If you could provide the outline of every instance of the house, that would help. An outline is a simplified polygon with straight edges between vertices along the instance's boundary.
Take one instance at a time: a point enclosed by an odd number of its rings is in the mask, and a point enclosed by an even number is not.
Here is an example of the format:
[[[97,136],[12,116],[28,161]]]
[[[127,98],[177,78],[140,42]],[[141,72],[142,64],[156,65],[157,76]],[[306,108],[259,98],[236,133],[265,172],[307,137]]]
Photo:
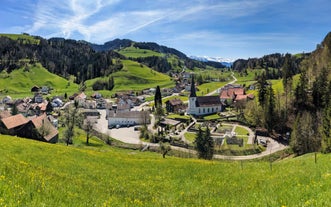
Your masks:
[[[101,98],[99,99],[97,99],[96,104],[96,108],[99,109],[105,109],[107,107],[107,103],[105,99]]]
[[[119,126],[131,126],[138,125],[149,124],[150,123],[150,119],[149,112],[145,111],[117,111],[115,114],[115,111],[111,110],[107,110],[108,126],[108,128],[111,128]]]
[[[229,84],[225,86],[220,90],[220,98],[222,102],[225,102],[229,104],[233,103],[236,101],[246,101],[250,99],[254,99],[254,95],[252,94],[246,94],[245,90],[241,85],[237,85]]]
[[[169,112],[174,113],[179,112],[183,109],[184,105],[182,101],[182,100],[175,98],[176,99],[172,99],[165,102],[166,104],[166,108],[167,112]]]
[[[52,143],[57,143],[58,141],[58,131],[49,120],[45,114],[43,114],[43,115],[35,117],[36,118],[31,119],[28,125],[32,125],[32,129],[30,134],[31,135],[26,137],[29,138],[47,142]],[[29,126],[26,127],[29,128]]]
[[[53,99],[51,103],[53,107],[62,107],[63,105],[63,101],[59,98],[57,97]]]
[[[223,105],[221,102],[220,97],[216,96],[196,96],[196,91],[194,82],[194,78],[192,76],[191,86],[191,90],[189,98],[189,102],[188,106],[187,113],[193,115],[205,115],[220,112],[223,110]]]
[[[6,96],[2,99],[2,103],[6,104],[12,101],[12,98],[10,96]]]
[[[102,96],[100,93],[96,92],[92,95],[91,94],[91,98],[95,99],[99,99],[103,97]]]
[[[35,87],[34,85],[31,89],[31,92],[39,92],[40,88],[39,87],[35,85]]]
[[[40,91],[42,94],[47,95],[49,92],[49,88],[46,86],[42,86],[41,90]]]
[[[21,114],[16,115],[1,119],[0,124],[0,132],[4,134],[38,140],[52,143],[56,143],[58,140],[58,132],[57,130],[48,119],[45,114],[41,116],[34,116],[33,118],[29,119],[25,117]]]
[[[77,95],[74,99],[76,101],[77,101],[79,106],[83,106],[84,102],[85,102],[87,97],[84,92],[81,92],[81,93]]]
[[[98,110],[92,109],[81,109],[80,112],[85,116],[83,117],[91,116],[89,117],[94,116],[98,117],[100,116],[100,112]]]
[[[37,93],[36,93],[33,99],[35,103],[42,103],[43,102],[43,98],[41,94]]]
[[[2,134],[6,134],[14,136],[15,135],[23,137],[26,137],[26,133],[27,134],[23,129],[24,125],[28,123],[29,121],[29,119],[28,119],[21,114],[15,114],[17,115],[7,117],[0,120],[0,131]]]

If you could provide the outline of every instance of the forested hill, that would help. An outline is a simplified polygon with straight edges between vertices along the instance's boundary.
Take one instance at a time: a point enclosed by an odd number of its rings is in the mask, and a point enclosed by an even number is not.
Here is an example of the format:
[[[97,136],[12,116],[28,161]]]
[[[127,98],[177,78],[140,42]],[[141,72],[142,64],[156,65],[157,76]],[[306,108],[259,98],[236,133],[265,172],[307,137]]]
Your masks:
[[[87,42],[61,38],[53,38],[47,39],[37,36],[31,36],[27,34],[18,35],[12,34],[0,34],[0,72],[5,70],[9,73],[13,70],[23,67],[27,62],[32,63],[40,62],[48,71],[66,78],[74,76],[77,83],[98,77],[106,76],[121,69],[123,66],[120,60],[130,59],[145,65],[157,71],[165,73],[171,70],[176,70],[180,67],[176,67],[170,62],[176,59],[182,69],[184,67],[190,69],[198,68],[203,69],[207,67],[222,68],[226,67],[220,63],[208,62],[206,63],[190,59],[186,55],[175,49],[159,45],[155,43],[141,43],[126,39],[122,40],[118,39],[108,42],[103,45],[97,45]],[[115,52],[127,47],[133,47],[157,52],[159,55],[148,57],[139,57],[135,58],[127,57],[117,52]]]
[[[316,50],[311,53],[311,54],[306,60],[303,64],[303,68],[308,69],[307,73],[312,76],[316,77],[321,73],[323,69],[327,69],[329,76],[330,81],[331,79],[331,32],[329,32],[324,39],[321,44],[318,44]]]
[[[13,70],[23,67],[28,63],[33,64],[39,61],[48,71],[61,76],[67,78],[71,75],[75,76],[77,83],[88,79],[92,79],[96,77],[105,76],[121,69],[122,65],[119,59],[125,59],[125,57],[113,51],[101,52],[94,51],[85,41],[68,40],[61,38],[56,38],[46,39],[39,37],[34,37],[27,35],[16,36],[10,35],[2,35],[0,38],[0,58],[1,62],[0,67],[0,72],[5,70],[9,73]]]
[[[208,61],[204,62],[192,59],[188,57],[183,53],[173,48],[166,47],[153,42],[137,42],[127,39],[114,39],[116,40],[109,41],[101,45],[94,44],[90,44],[92,48],[98,51],[120,50],[128,47],[132,47],[144,50],[150,50],[161,54],[168,55],[173,55],[180,59],[184,64],[186,68],[192,69],[196,67],[199,68],[205,68],[208,66],[216,68],[223,68],[227,67],[221,63],[213,61]],[[173,69],[171,64],[166,64],[162,58],[158,57],[141,57],[137,58],[133,58],[134,60],[148,65],[153,68],[158,65],[162,65],[162,68],[155,69],[161,72],[165,72],[169,70]]]
[[[116,40],[106,42],[103,45],[91,44],[92,48],[96,50],[97,51],[119,50],[123,48],[132,46],[141,49],[146,49],[165,54],[172,54],[182,59],[184,59],[188,58],[185,54],[175,49],[160,45],[156,43],[150,42],[135,42],[131,40],[127,39],[114,39]]]
[[[275,53],[273,54],[266,55],[260,58],[239,59],[234,62],[232,68],[237,71],[242,71],[249,68],[254,69],[263,69],[268,68],[281,69],[286,61],[285,60],[289,58],[292,65],[293,70],[295,71],[299,71],[299,66],[302,61],[310,55],[310,53],[304,53],[295,55]]]

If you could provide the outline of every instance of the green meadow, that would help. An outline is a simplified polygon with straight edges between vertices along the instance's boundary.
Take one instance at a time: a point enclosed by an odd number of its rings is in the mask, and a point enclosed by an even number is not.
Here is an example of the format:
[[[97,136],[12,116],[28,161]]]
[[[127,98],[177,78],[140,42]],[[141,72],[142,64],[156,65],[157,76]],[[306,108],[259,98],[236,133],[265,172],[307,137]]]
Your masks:
[[[24,41],[22,42],[28,42],[34,44],[39,44],[40,40],[39,40],[32,36],[24,34],[0,34],[0,38],[1,36],[6,37],[7,37],[13,40],[18,40],[20,39]]]
[[[166,75],[153,70],[145,65],[140,65],[139,63],[129,60],[122,60],[123,66],[121,70],[111,74],[114,78],[115,85],[113,91],[101,91],[102,94],[109,96],[119,91],[126,91],[131,90],[136,91],[140,91],[144,89],[155,88],[158,84],[162,88],[173,87],[174,83],[169,76]],[[92,85],[96,80],[101,78],[96,78],[98,79],[93,79],[86,81],[88,91],[92,89]]]
[[[105,146],[66,146],[62,144],[48,144],[10,136],[0,135],[0,152],[0,206],[161,206],[281,206],[328,206],[331,202],[331,192],[329,188],[331,181],[330,155],[317,154],[317,163],[314,162],[314,154],[308,154],[300,157],[287,159],[271,163],[264,161],[209,161],[171,157],[164,159],[157,153],[121,149]]]
[[[78,91],[78,85],[61,77],[51,73],[44,68],[40,64],[36,64],[36,66],[29,66],[27,71],[23,68],[16,70],[12,71],[10,74],[5,71],[0,72],[0,96],[4,96],[9,94],[9,95],[15,97],[13,98],[19,97],[32,96],[30,91],[33,86],[40,86],[38,87],[44,86],[53,87],[52,94],[57,95],[64,95],[64,93],[73,93]]]
[[[163,56],[162,54],[151,50],[137,48],[132,46],[131,47],[127,47],[123,49],[116,51],[123,55],[127,57],[135,58],[142,57],[159,56]]]

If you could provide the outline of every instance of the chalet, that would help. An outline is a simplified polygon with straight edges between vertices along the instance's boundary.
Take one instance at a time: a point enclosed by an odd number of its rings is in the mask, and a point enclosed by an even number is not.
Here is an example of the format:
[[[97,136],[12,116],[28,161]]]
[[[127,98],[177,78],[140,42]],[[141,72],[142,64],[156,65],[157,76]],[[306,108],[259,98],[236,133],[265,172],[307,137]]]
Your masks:
[[[179,112],[183,109],[184,105],[182,101],[180,99],[174,98],[176,99],[172,99],[165,102],[166,104],[166,108],[167,112],[174,113]]]
[[[95,92],[95,93],[91,95],[91,98],[95,99],[99,99],[103,97],[102,96],[100,93]]]
[[[40,91],[42,94],[47,95],[49,92],[49,88],[46,86],[42,86],[41,90]]]
[[[0,124],[0,131],[2,134],[6,134],[14,136],[15,135],[23,137],[26,137],[26,133],[27,134],[23,129],[24,125],[28,123],[29,121],[29,119],[28,119],[21,114],[17,114],[17,115],[12,116],[1,119]]]
[[[115,114],[115,111],[111,110],[107,110],[108,124],[108,128],[112,128],[118,126],[132,126],[137,125],[148,124],[150,123],[150,119],[149,112],[145,111],[117,111]]]
[[[222,102],[226,102],[229,104],[230,104],[236,101],[246,101],[250,99],[254,99],[254,95],[252,94],[246,94],[245,90],[241,85],[237,85],[229,84],[225,86],[220,90],[220,98]]]
[[[0,124],[0,131],[1,133],[10,135],[33,139],[47,142],[56,143],[58,140],[58,132],[52,124],[45,115],[40,116],[36,116],[30,119],[24,117],[21,113],[16,115],[1,119]]]
[[[192,76],[191,89],[189,100],[189,103],[187,111],[188,114],[195,115],[205,115],[220,112],[223,110],[223,105],[221,102],[220,98],[217,96],[196,96],[195,84],[194,83],[194,79]]]
[[[31,92],[39,92],[40,88],[39,87],[35,85],[35,87],[34,85],[31,89]]]
[[[44,115],[38,116],[30,120],[31,121],[27,124],[26,128],[29,128],[29,126],[32,126],[32,129],[30,129],[30,136],[27,136],[27,138],[35,139],[38,140],[51,143],[57,143],[58,141],[58,131],[49,120],[45,114]]]
[[[81,93],[77,95],[74,99],[76,101],[77,101],[79,106],[83,106],[84,102],[85,102],[87,97],[84,92],[81,92]]]
[[[6,96],[2,99],[2,103],[6,104],[12,101],[12,98],[10,96]]]
[[[43,98],[41,94],[37,93],[36,93],[33,99],[35,103],[42,103],[43,102]]]

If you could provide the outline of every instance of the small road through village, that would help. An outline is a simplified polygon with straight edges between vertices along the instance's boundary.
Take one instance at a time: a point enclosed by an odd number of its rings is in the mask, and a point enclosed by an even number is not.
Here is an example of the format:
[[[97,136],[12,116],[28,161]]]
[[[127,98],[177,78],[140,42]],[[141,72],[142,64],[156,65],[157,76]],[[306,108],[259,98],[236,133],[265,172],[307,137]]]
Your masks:
[[[140,132],[134,130],[134,127],[127,127],[108,129],[108,121],[106,118],[106,110],[98,110],[100,114],[99,120],[97,118],[97,122],[94,126],[94,129],[99,132],[107,135],[122,142],[130,144],[140,144],[144,146],[159,146],[158,144],[145,142],[141,141],[139,137]],[[257,139],[262,139],[268,143],[266,150],[260,153],[251,155],[239,156],[231,156],[215,154],[213,159],[236,160],[247,160],[259,158],[270,155],[270,154],[286,149],[288,146],[285,145],[276,141],[271,138],[267,137],[259,137],[258,135]],[[237,126],[244,128],[249,132],[248,140],[247,144],[253,144],[255,136],[255,133],[248,127],[241,125],[237,124],[225,123],[221,123],[224,125],[232,125],[233,127],[232,131],[234,131]],[[175,150],[193,154],[196,154],[196,151],[189,149],[175,146],[171,146],[172,149]],[[196,122],[195,120],[183,130],[181,131],[179,136],[185,141],[184,134],[188,130],[190,126]],[[147,128],[152,129],[155,121],[154,116],[151,116],[151,123]],[[234,84],[237,80],[233,73],[232,74],[233,80],[227,84]],[[147,105],[145,103],[138,107],[137,108],[138,110]],[[218,89],[206,95],[211,95],[218,92]]]

